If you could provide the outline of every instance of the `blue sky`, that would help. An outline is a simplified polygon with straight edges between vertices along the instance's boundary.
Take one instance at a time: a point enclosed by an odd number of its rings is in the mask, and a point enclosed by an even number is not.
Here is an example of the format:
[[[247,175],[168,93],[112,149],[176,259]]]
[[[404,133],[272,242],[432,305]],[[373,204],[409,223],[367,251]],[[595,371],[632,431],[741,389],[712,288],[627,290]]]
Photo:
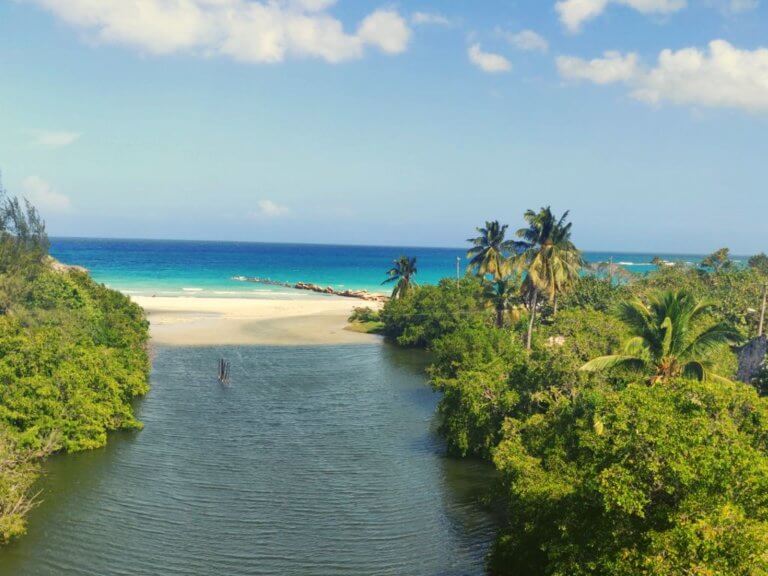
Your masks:
[[[516,227],[524,210],[550,204],[558,211],[571,209],[577,243],[586,249],[682,252],[706,252],[726,244],[739,254],[768,250],[766,166],[768,135],[768,2],[741,0],[518,0],[378,2],[363,0],[0,0],[0,164],[8,191],[29,197],[41,207],[53,235],[459,246],[483,220],[497,218]]]

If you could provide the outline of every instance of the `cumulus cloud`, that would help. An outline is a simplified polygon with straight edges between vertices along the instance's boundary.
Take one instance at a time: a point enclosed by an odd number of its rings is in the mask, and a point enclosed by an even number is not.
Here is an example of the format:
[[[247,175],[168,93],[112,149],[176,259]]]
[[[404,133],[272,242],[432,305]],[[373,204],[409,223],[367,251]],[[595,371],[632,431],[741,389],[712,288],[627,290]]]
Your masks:
[[[410,40],[411,32],[403,18],[395,11],[377,11],[364,19],[359,28],[357,37],[364,42],[377,47],[385,53],[396,54],[404,52]]]
[[[620,5],[628,7],[644,14],[670,14],[684,9],[687,5],[687,0],[561,0],[556,3],[555,7],[562,23],[570,32],[579,32],[585,23],[598,17],[611,5]],[[746,0],[731,0],[737,2]]]
[[[373,12],[365,18],[354,32],[345,31],[343,24],[329,12],[336,0],[46,0],[24,0],[41,6],[68,24],[84,31],[93,42],[127,45],[154,54],[188,53],[206,56],[225,55],[242,62],[275,63],[293,57],[319,58],[333,63],[362,57],[369,46],[390,54],[399,54],[407,49],[411,32],[404,18],[394,11],[386,9]]]
[[[505,34],[508,41],[515,47],[524,51],[534,51],[547,52],[549,48],[548,42],[544,37],[532,30],[525,30],[515,33],[509,33]]]
[[[480,44],[473,44],[468,51],[468,55],[471,62],[477,67],[487,73],[502,73],[510,71],[512,66],[508,59],[501,55],[483,51]]]
[[[260,200],[257,204],[256,209],[250,214],[251,218],[258,219],[272,219],[282,217],[290,214],[290,209],[271,200]]]
[[[35,134],[35,143],[42,147],[52,149],[62,148],[70,145],[77,141],[81,136],[81,134],[76,132],[58,131],[42,131]]]
[[[31,176],[24,179],[22,183],[23,195],[39,209],[43,212],[68,212],[71,208],[71,199],[67,196],[55,190],[48,182],[37,176]]]
[[[605,53],[603,57],[590,60],[586,60],[576,57],[562,56],[557,59],[557,67],[561,77],[572,80],[587,80],[597,84],[606,84],[629,81],[637,76],[638,58],[636,54],[623,55],[618,52],[610,51]]]
[[[629,85],[633,98],[653,104],[669,102],[681,105],[736,109],[758,113],[768,113],[768,49],[742,50],[723,40],[715,40],[710,43],[707,49],[689,48],[661,51],[655,66],[649,69],[642,68],[633,54],[623,56],[617,53],[607,53],[605,58],[588,61],[571,57],[558,58],[558,68],[563,78],[582,79],[601,84],[621,82]]]

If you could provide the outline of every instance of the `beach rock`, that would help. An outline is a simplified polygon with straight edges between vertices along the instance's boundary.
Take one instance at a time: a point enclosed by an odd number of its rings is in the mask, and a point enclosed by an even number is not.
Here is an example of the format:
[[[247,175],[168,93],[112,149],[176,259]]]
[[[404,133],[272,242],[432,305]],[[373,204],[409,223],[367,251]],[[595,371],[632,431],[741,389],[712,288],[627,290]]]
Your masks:
[[[81,266],[73,265],[68,265],[61,262],[52,257],[49,257],[49,264],[54,271],[61,273],[65,273],[73,271],[76,272],[88,274],[89,270]]]
[[[372,302],[384,303],[388,301],[390,297],[380,294],[376,294],[363,290],[352,290],[348,289],[342,290],[337,290],[330,286],[325,287],[310,283],[303,282],[299,282],[292,284],[264,278],[239,276],[234,276],[232,280],[245,282],[258,283],[268,285],[279,286],[293,289],[343,297],[359,299]]]

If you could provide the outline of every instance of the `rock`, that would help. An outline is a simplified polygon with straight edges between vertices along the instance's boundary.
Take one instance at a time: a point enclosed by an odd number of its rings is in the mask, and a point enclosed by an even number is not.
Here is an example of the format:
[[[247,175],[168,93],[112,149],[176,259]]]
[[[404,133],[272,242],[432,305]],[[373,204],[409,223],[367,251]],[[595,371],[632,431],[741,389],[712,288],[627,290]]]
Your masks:
[[[751,383],[761,370],[768,354],[768,338],[762,336],[751,341],[743,347],[739,352],[737,379],[742,382],[747,383]]]
[[[269,285],[281,286],[293,289],[343,297],[360,299],[367,301],[383,303],[390,299],[386,296],[378,294],[374,294],[364,290],[352,290],[348,289],[342,290],[337,290],[330,286],[323,287],[315,284],[303,282],[298,282],[293,284],[276,281],[264,278],[239,276],[236,276],[231,279],[238,281],[257,283]]]
[[[49,257],[49,263],[51,267],[54,271],[62,273],[66,273],[71,271],[88,274],[89,270],[81,266],[73,265],[68,265],[60,262],[53,257]]]

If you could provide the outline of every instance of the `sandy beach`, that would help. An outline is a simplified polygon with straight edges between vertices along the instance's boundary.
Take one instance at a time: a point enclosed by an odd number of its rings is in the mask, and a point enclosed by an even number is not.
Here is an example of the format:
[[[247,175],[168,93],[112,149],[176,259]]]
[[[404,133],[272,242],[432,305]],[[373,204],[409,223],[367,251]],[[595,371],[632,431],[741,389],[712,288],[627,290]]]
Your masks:
[[[132,300],[144,308],[149,318],[153,344],[179,346],[251,345],[295,346],[312,345],[362,344],[379,342],[379,337],[346,330],[347,319],[355,307],[377,306],[377,304],[354,299],[328,296],[298,296],[294,298],[277,298],[266,295],[258,298],[153,297],[133,296]]]

